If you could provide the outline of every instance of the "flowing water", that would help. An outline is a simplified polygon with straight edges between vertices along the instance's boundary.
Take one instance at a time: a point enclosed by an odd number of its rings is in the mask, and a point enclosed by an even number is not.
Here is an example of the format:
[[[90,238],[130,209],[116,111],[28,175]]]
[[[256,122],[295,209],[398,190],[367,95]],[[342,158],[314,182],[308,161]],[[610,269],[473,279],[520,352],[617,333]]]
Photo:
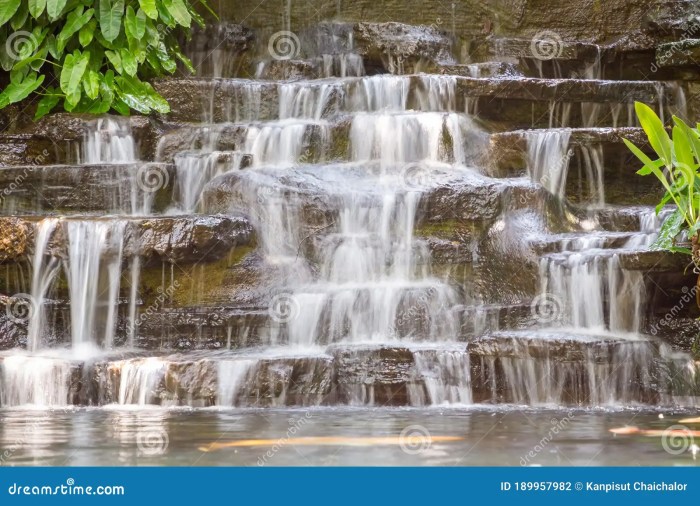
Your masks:
[[[651,207],[614,205],[606,201],[604,150],[601,145],[581,143],[570,123],[572,103],[548,103],[551,129],[522,131],[525,165],[515,178],[491,178],[489,133],[459,89],[457,78],[444,75],[367,75],[351,39],[340,48],[321,43],[313,61],[318,79],[291,81],[219,80],[217,92],[226,97],[223,123],[214,94],[203,115],[204,124],[185,124],[175,137],[166,131],[156,149],[158,162],[172,162],[172,173],[157,163],[142,162],[129,122],[108,117],[93,121],[83,143],[82,163],[124,168],[104,216],[77,214],[46,218],[35,223],[26,349],[0,353],[0,439],[10,441],[27,427],[27,408],[53,409],[35,424],[12,460],[19,464],[132,464],[149,455],[148,463],[258,465],[259,448],[202,452],[196,448],[218,440],[279,438],[290,417],[306,417],[300,406],[311,407],[309,436],[389,436],[411,426],[462,439],[413,453],[392,447],[371,448],[378,464],[518,464],[552,419],[572,419],[566,440],[544,450],[532,464],[611,464],[658,458],[656,447],[611,440],[606,429],[636,420],[656,427],[660,422],[649,406],[684,409],[695,406],[698,392],[697,364],[688,356],[644,333],[649,302],[644,271],[623,269],[625,259],[650,247],[662,223]],[[213,208],[232,217],[246,216],[256,231],[256,262],[272,278],[261,304],[249,310],[263,324],[228,324],[227,345],[201,349],[199,336],[181,340],[177,348],[165,346],[138,349],[141,318],[160,312],[174,323],[177,316],[157,304],[145,305],[154,264],[134,253],[129,220],[146,219],[156,228],[161,220],[211,214]],[[342,445],[337,449],[282,450],[274,464],[367,463],[360,452]],[[593,132],[605,116],[600,103],[581,103],[582,126]],[[574,157],[589,187],[570,206]],[[161,291],[179,275],[184,266],[163,262]],[[160,453],[133,442],[152,433],[167,443]],[[631,218],[627,227],[611,225],[603,220],[604,211]],[[256,75],[264,80],[279,62],[262,61]],[[601,76],[600,55],[585,76],[593,82]],[[610,104],[615,124],[628,102]],[[55,443],[76,450],[61,462]],[[232,62],[214,63],[214,73],[227,74]],[[156,191],[168,186],[170,201],[164,205]],[[500,316],[507,310],[521,315],[515,324]],[[219,316],[220,307],[202,306],[200,312]],[[191,279],[191,289],[219,278]],[[445,264],[439,253],[461,255],[469,253]],[[201,233],[178,228],[181,240]],[[252,346],[233,335],[255,337]],[[234,294],[226,292],[218,301],[227,304]],[[684,454],[668,462],[690,463]],[[270,91],[278,103],[270,110]]]

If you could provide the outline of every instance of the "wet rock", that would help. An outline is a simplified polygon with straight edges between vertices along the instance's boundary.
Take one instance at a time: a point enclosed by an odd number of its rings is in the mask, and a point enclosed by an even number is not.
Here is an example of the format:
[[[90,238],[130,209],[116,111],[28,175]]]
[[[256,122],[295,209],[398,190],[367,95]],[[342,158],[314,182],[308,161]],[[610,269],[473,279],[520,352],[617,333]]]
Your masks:
[[[272,59],[264,63],[261,70],[256,73],[256,78],[261,79],[267,79],[275,81],[310,79],[314,79],[322,76],[319,67],[311,61],[305,60],[276,60]]]
[[[665,251],[642,251],[644,252],[619,253],[620,266],[624,269],[634,271],[645,271],[647,274],[653,272],[683,272],[691,263],[691,256],[678,253],[673,254]]]
[[[166,217],[135,222],[136,229],[128,235],[126,251],[137,252],[147,262],[166,262],[175,264],[209,262],[220,258],[236,246],[248,244],[252,240],[253,229],[249,222],[242,218],[210,216],[202,217]]]
[[[507,62],[493,61],[480,63],[448,65],[442,65],[438,68],[440,74],[477,78],[511,77],[522,76],[522,72],[516,64]]]
[[[205,27],[194,26],[190,40],[181,39],[180,43],[186,53],[190,58],[199,76],[224,77],[242,76],[247,77],[251,74],[255,45],[255,32],[243,24],[221,21],[216,23],[207,23]]]
[[[451,55],[451,41],[444,32],[440,31],[436,26],[412,26],[394,22],[384,23],[373,23],[363,22],[355,25],[354,30],[355,50],[364,57],[366,68],[382,69],[387,72],[399,74],[413,73],[423,68],[430,68],[441,63],[450,63],[454,60]]]
[[[31,229],[25,221],[18,218],[7,217],[5,218],[0,218],[0,263],[16,261],[28,253],[30,248],[29,244],[31,240],[32,234]]]
[[[139,201],[149,200],[153,202],[153,211],[163,210],[171,201],[172,184],[164,184],[150,192],[151,187],[143,187],[140,183],[148,183],[149,174],[165,182],[174,181],[175,177],[173,167],[165,164],[147,163],[125,164],[22,166],[0,170],[0,186],[5,188],[1,191],[0,212],[7,214],[48,214],[103,211],[101,212],[132,213],[132,199]]]
[[[348,348],[338,347],[327,350],[333,355],[335,362],[338,402],[352,404],[372,404],[385,406],[409,404],[409,390],[411,386],[422,385],[421,380],[416,377],[413,353],[406,348],[392,347],[364,348]]]

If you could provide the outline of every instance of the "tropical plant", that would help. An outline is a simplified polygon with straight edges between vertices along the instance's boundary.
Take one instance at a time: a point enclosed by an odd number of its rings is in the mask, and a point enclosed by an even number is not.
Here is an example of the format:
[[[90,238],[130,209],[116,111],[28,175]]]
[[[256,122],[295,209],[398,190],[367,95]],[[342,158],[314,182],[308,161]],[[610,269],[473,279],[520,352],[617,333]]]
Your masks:
[[[671,204],[675,207],[671,215],[666,218],[662,226],[658,237],[650,248],[690,254],[698,250],[698,231],[700,227],[700,176],[698,172],[700,165],[700,125],[696,128],[692,128],[679,118],[673,115],[673,126],[670,137],[658,115],[648,106],[636,101],[635,108],[640,123],[658,159],[653,160],[640,149],[627,139],[623,139],[628,148],[639,158],[644,165],[637,173],[644,176],[653,174],[661,183],[665,190],[664,196],[656,207],[657,214],[667,205]],[[692,243],[694,249],[688,248],[688,241]],[[693,254],[694,260],[699,255]]]
[[[175,73],[178,61],[193,73],[192,63],[179,49],[177,36],[183,33],[188,36],[193,23],[204,26],[204,20],[188,0],[0,0],[0,66],[10,74],[0,95],[0,109],[23,100],[33,94],[41,96],[36,109],[35,120],[61,105],[65,111],[101,114],[111,111],[126,115],[131,109],[145,114],[155,111],[163,113],[170,111],[168,104],[145,79]],[[204,0],[197,0],[205,10],[211,11]]]

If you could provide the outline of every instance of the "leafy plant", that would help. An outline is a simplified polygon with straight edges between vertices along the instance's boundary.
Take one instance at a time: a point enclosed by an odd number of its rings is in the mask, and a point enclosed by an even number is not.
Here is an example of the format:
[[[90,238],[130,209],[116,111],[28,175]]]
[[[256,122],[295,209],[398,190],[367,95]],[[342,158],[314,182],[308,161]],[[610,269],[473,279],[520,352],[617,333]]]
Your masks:
[[[9,73],[9,81],[0,94],[0,109],[23,100],[33,94],[42,96],[37,105],[35,120],[61,105],[65,111],[100,114],[113,111],[127,116],[132,109],[145,114],[155,111],[163,113],[170,111],[168,104],[145,79],[175,73],[179,61],[189,72],[194,72],[191,62],[179,49],[177,35],[183,32],[187,37],[194,22],[203,27],[205,21],[188,0],[0,0],[0,66]],[[205,9],[213,13],[204,0],[197,0]]]
[[[692,250],[684,245],[678,243],[678,238],[684,233],[693,244],[697,244],[700,225],[700,177],[697,172],[700,167],[700,124],[695,130],[679,118],[673,115],[673,125],[671,137],[660,119],[650,107],[640,102],[635,102],[635,109],[641,125],[649,139],[649,143],[659,158],[653,160],[627,139],[623,139],[628,148],[645,164],[637,173],[644,176],[653,174],[661,183],[666,191],[656,208],[657,215],[668,204],[676,205],[674,211],[664,222],[658,237],[650,248],[693,254]]]

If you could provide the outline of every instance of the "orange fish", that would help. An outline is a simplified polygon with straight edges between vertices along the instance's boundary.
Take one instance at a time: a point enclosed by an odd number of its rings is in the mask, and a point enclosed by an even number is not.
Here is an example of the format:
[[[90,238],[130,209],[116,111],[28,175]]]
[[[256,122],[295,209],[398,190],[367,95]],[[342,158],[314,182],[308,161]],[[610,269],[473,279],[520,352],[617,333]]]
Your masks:
[[[314,446],[332,445],[337,446],[360,446],[403,445],[411,447],[431,444],[437,442],[450,442],[463,440],[463,437],[455,436],[427,436],[415,436],[359,437],[333,437],[335,436],[267,439],[254,439],[224,442],[215,442],[205,446],[199,447],[200,451],[206,452],[233,447],[262,447],[279,445]]]

